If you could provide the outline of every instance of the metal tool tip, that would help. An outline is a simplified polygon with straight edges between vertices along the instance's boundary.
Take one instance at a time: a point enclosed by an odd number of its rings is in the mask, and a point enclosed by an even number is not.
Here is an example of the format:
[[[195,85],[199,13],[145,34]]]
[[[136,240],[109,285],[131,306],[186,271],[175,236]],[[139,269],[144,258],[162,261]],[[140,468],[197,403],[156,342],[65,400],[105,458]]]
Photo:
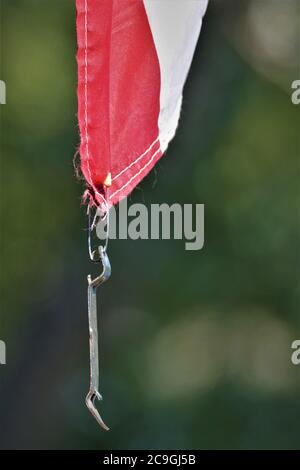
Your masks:
[[[89,391],[89,392],[86,397],[86,403],[87,407],[91,413],[98,423],[104,430],[109,431],[110,429],[104,422],[99,413],[94,403],[95,399],[102,400],[102,396],[97,392],[93,391]]]

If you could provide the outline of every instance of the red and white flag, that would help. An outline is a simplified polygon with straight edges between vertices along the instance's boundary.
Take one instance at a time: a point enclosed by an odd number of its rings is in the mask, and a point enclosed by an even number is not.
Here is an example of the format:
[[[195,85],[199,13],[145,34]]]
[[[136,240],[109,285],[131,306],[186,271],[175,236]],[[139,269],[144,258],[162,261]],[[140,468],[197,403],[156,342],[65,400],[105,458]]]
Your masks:
[[[164,153],[175,134],[180,114],[183,88],[189,70],[207,6],[208,0],[76,0],[77,11],[78,63],[78,115],[81,139],[80,151],[82,172],[87,182],[91,198],[97,205],[102,204],[104,197],[110,207],[129,194],[138,183],[142,180]]]

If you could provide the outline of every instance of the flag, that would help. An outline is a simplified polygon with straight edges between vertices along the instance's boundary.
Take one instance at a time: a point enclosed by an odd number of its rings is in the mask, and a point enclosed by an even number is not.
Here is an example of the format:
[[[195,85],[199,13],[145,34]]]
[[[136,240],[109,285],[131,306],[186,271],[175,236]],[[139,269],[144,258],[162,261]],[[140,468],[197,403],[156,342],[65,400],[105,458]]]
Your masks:
[[[80,147],[81,169],[87,183],[90,198],[97,205],[101,205],[105,199],[109,207],[128,195],[147,174],[164,153],[175,134],[181,110],[183,88],[189,70],[207,6],[208,0],[76,0],[77,13],[78,67],[78,116],[81,142]]]

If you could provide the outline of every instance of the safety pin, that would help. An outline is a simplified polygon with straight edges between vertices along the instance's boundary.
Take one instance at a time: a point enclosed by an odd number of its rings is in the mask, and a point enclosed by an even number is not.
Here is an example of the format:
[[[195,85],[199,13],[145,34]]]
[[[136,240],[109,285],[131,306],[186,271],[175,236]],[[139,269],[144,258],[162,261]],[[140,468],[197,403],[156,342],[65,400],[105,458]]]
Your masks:
[[[99,222],[105,222],[107,227],[106,232],[106,238],[104,246],[105,251],[107,251],[109,235],[109,213],[108,209],[104,216],[100,213],[99,212],[99,208],[97,208],[94,216],[92,221],[91,209],[89,206],[87,210],[88,220],[88,248],[90,260],[93,262],[99,262],[101,261],[99,257],[97,258],[97,251],[92,249],[92,233],[93,231],[96,227]]]
[[[102,400],[102,397],[99,391],[99,359],[98,336],[97,307],[97,288],[109,278],[111,274],[111,265],[106,251],[107,247],[107,240],[105,246],[99,245],[98,250],[99,256],[96,256],[96,250],[91,251],[91,243],[90,239],[91,235],[90,212],[88,212],[89,216],[89,250],[92,261],[97,262],[101,262],[103,268],[101,273],[97,278],[92,279],[91,275],[88,275],[88,308],[89,330],[90,367],[90,386],[89,391],[86,397],[86,404],[89,410],[99,424],[103,429],[108,431],[109,429],[101,417],[95,405],[95,400]]]

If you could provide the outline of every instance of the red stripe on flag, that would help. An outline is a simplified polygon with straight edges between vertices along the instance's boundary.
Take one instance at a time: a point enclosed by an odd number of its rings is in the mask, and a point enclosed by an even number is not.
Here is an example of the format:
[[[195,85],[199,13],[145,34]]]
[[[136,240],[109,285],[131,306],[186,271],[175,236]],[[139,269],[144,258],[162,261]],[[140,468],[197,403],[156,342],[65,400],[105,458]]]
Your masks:
[[[101,195],[107,176],[111,172],[112,183],[107,193],[110,205],[116,203],[128,194],[150,170],[161,155],[158,137],[158,120],[160,109],[160,70],[157,55],[143,1],[139,0],[76,0],[77,9],[78,61],[78,113],[81,141],[80,150],[82,171],[87,181],[96,194],[97,202],[101,203]]]
[[[110,45],[112,18],[112,0],[77,0],[77,28],[78,50],[77,56],[78,66],[78,115],[81,140],[80,150],[82,171],[88,183],[96,190],[101,188],[110,168],[109,97],[110,65]]]

